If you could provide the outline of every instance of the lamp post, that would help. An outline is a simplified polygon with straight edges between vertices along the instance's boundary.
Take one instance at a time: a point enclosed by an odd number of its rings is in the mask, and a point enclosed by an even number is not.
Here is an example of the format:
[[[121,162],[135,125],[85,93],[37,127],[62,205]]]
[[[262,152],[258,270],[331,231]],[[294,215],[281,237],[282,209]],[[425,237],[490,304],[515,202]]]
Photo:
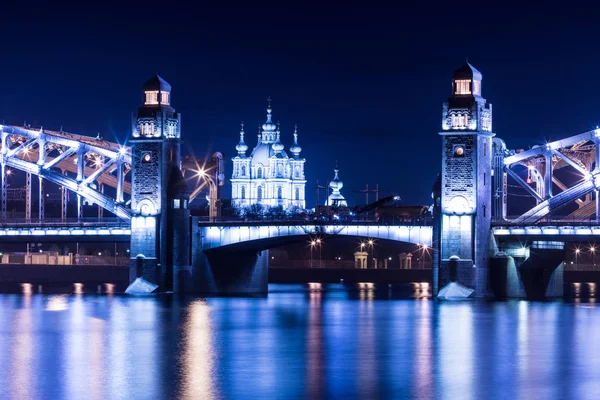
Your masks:
[[[371,252],[372,264],[376,270],[377,267],[374,262],[374,242],[371,238],[369,241],[368,239],[368,243],[371,249]]]
[[[421,269],[423,269],[424,265],[424,255],[428,248],[428,246],[427,244],[423,244],[422,246],[421,263]]]
[[[593,270],[595,270],[595,246],[590,246],[590,252],[592,253],[593,265]]]
[[[577,248],[575,250],[575,256],[576,260],[575,265],[575,270],[577,270],[578,266],[578,256],[580,252],[580,250],[581,249]]]
[[[322,268],[322,242],[320,238],[316,239],[316,242],[319,246],[319,268]]]
[[[311,257],[310,268],[314,267],[313,266],[313,251],[315,244],[316,246],[316,242],[317,241],[313,240],[310,242],[311,250]]]

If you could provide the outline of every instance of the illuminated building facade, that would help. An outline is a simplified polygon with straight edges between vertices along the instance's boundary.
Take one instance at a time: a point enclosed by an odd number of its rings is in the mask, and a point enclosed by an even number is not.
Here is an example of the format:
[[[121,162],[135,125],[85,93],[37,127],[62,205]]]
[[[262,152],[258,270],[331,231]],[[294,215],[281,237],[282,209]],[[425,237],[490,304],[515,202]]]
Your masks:
[[[440,228],[439,251],[439,288],[451,281],[455,281],[475,290],[478,296],[485,295],[489,254],[489,234],[491,227],[492,137],[492,107],[481,95],[482,74],[467,62],[452,74],[452,94],[443,106],[442,125],[443,151],[442,155]]]
[[[248,157],[246,154],[248,147],[245,142],[245,134],[243,124],[240,133],[240,140],[236,148],[238,155],[233,158],[232,189],[232,204],[236,207],[242,207],[259,204],[267,208],[278,206],[288,209],[296,207],[305,209],[305,189],[306,181],[304,173],[305,159],[299,156],[303,148],[299,147],[297,126],[294,131],[294,142],[289,149],[291,156],[286,153],[284,145],[281,141],[281,134],[279,124],[274,124],[272,120],[272,109],[269,102],[267,110],[267,119],[259,131],[257,144]]]

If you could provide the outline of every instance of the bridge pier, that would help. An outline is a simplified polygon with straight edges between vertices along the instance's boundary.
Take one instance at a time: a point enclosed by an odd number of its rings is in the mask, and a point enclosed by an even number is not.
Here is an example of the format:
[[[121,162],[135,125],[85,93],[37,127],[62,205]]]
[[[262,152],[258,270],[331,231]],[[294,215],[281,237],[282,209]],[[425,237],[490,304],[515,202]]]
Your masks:
[[[176,291],[187,293],[197,293],[217,295],[266,295],[268,291],[268,268],[269,250],[258,251],[251,250],[237,251],[233,252],[216,248],[205,252],[209,248],[207,238],[203,236],[202,229],[198,223],[198,218],[194,216],[192,220],[191,239],[191,267],[175,270]]]
[[[526,248],[519,244],[512,248],[491,258],[490,267],[490,288],[495,296],[499,298],[517,298],[540,299],[563,296],[564,250],[560,249],[548,249]]]

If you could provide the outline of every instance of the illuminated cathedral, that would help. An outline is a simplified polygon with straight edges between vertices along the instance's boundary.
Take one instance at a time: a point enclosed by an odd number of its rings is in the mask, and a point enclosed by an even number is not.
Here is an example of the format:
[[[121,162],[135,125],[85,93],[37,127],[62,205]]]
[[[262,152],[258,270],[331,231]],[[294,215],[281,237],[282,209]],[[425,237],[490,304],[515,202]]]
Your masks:
[[[266,121],[259,130],[257,143],[249,156],[245,155],[249,147],[245,142],[244,124],[242,124],[239,142],[236,147],[238,155],[233,158],[232,189],[232,205],[239,208],[256,204],[260,204],[266,208],[280,206],[285,210],[293,208],[305,209],[305,191],[306,179],[304,173],[304,167],[305,159],[299,156],[302,149],[298,143],[298,136],[297,125],[294,129],[293,143],[289,149],[291,156],[286,153],[284,145],[281,140],[280,125],[272,122],[272,110],[269,99]]]

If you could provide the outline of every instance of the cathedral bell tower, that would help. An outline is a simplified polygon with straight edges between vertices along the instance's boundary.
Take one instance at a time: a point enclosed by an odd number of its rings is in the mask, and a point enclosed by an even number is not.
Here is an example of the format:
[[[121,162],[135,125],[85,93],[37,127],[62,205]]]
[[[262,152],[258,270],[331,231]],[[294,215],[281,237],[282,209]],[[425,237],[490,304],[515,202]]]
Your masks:
[[[482,76],[480,72],[467,62],[452,74],[452,94],[443,105],[441,136],[443,140],[440,198],[435,206],[439,207],[437,212],[439,232],[437,247],[438,264],[434,271],[434,292],[441,297],[454,297],[485,296],[487,292],[487,278],[489,254],[489,241],[491,225],[492,139],[492,106],[481,96]]]
[[[179,171],[180,157],[180,139],[181,117],[171,106],[171,86],[157,74],[143,85],[144,103],[138,109],[136,117],[132,119],[132,137],[130,141],[132,148],[131,207],[132,211],[131,232],[131,244],[130,283],[139,277],[153,284],[158,285],[161,291],[172,289],[172,260],[167,243],[167,224],[170,202],[168,190],[175,170]],[[179,207],[184,206],[180,202]]]

